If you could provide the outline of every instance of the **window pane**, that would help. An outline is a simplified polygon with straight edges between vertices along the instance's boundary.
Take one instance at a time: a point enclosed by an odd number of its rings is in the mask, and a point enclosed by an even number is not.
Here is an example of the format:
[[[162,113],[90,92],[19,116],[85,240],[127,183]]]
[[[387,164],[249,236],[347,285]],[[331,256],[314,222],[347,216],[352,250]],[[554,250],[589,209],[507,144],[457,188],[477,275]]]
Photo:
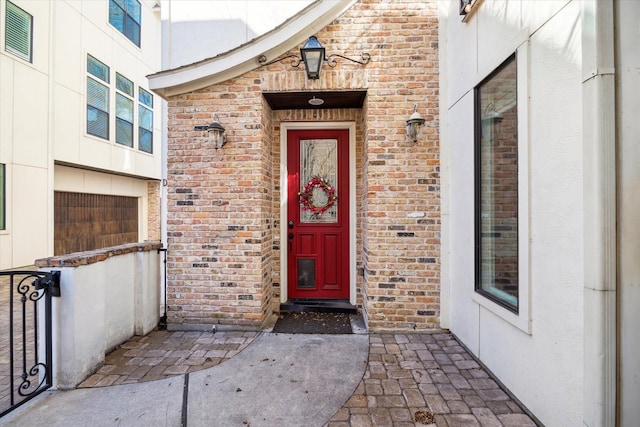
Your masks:
[[[125,36],[138,46],[140,46],[140,26],[130,17],[128,15],[125,19],[125,30],[124,32]]]
[[[141,6],[139,1],[137,0],[128,0],[126,1],[127,5],[126,8],[127,14],[131,16],[131,17],[136,23],[140,24],[141,20]]]
[[[149,92],[142,88],[139,88],[139,101],[147,106],[152,108],[153,106],[153,95]]]
[[[116,73],[116,88],[121,91],[133,97],[134,91],[134,85],[132,81],[126,78],[118,73]]]
[[[116,142],[119,144],[125,145],[129,147],[133,147],[133,124],[117,117],[116,122]]]
[[[0,230],[6,230],[6,213],[5,215],[6,209],[6,180],[5,176],[6,172],[6,168],[5,164],[0,164]]]
[[[90,55],[87,55],[87,71],[91,74],[107,83],[110,81],[109,76],[109,67],[104,64]]]
[[[153,136],[152,132],[147,130],[143,128],[139,128],[139,150],[149,153],[153,153]]]
[[[109,139],[109,116],[107,112],[101,111],[95,108],[88,105],[87,108],[87,133],[96,136],[106,139]]]
[[[31,41],[32,35],[32,16],[8,1],[6,4],[5,29],[5,50],[27,61],[31,62],[31,49],[32,45]]]
[[[116,94],[116,142],[133,148],[133,101],[130,99],[120,94]]]
[[[337,139],[322,139],[320,140],[300,140],[300,154],[301,194],[308,202],[308,206],[300,206],[300,218],[303,223],[337,223],[339,203],[335,200],[329,200],[331,190],[334,195],[338,185],[337,178]]]
[[[108,87],[96,81],[91,78],[87,78],[87,104],[103,111],[108,112],[109,108],[109,92]]]
[[[109,8],[109,23],[113,26],[119,31],[124,34],[124,23],[125,13],[124,8],[121,8],[115,1],[111,0]]]
[[[139,126],[143,128],[148,130],[152,130],[153,128],[153,112],[150,110],[140,105],[139,108]]]
[[[133,101],[130,99],[118,93],[116,96],[116,117],[117,117],[130,122],[133,122]]]
[[[478,134],[476,141],[476,181],[477,201],[476,260],[476,266],[478,271],[476,288],[479,292],[516,312],[518,308],[518,153],[516,63],[514,57],[476,89],[477,102],[476,119]]]
[[[147,152],[152,154],[153,122],[153,112],[145,107],[139,104],[138,114],[139,114],[138,120],[139,126],[139,137],[138,146],[139,150]]]
[[[130,40],[138,46],[140,46],[141,9],[140,1],[134,0],[110,0],[109,15],[109,22],[113,26]]]
[[[148,130],[152,130],[153,128],[153,112],[150,110],[142,106],[139,106],[139,126],[143,128]]]

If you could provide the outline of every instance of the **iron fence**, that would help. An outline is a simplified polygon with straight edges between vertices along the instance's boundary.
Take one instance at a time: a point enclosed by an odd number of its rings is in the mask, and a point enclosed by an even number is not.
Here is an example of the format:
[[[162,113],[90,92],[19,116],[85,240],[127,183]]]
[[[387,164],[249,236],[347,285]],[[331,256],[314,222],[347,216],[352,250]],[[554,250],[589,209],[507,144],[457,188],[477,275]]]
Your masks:
[[[0,417],[26,402],[51,387],[52,383],[52,321],[51,298],[60,295],[60,272],[20,271],[0,271]]]

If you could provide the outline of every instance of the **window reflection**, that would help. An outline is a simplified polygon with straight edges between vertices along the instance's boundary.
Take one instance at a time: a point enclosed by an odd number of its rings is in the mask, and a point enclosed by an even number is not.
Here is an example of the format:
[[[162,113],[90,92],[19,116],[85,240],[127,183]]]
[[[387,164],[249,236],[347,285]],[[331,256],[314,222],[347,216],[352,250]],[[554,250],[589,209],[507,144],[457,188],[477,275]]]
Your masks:
[[[477,125],[476,150],[476,261],[477,277],[476,290],[512,310],[517,312],[518,308],[518,158],[516,62],[514,56],[504,64],[476,89],[476,121]]]

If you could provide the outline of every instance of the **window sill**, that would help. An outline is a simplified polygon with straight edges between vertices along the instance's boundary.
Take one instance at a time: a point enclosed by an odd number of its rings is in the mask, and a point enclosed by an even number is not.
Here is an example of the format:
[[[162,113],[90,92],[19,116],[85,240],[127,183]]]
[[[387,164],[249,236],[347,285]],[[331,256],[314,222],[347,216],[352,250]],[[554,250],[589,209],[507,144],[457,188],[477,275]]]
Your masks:
[[[531,321],[529,313],[528,298],[522,298],[520,301],[519,313],[517,314],[476,292],[474,292],[472,299],[476,303],[488,311],[519,329],[528,335],[532,335]]]

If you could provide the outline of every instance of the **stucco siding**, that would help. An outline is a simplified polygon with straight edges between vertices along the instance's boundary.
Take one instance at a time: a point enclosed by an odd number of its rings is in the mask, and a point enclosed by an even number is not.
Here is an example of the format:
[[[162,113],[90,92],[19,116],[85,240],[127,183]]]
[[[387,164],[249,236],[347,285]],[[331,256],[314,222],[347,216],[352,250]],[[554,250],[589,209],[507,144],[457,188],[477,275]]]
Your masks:
[[[447,85],[443,89],[443,101],[447,107],[446,142],[451,153],[442,169],[449,172],[444,178],[450,223],[444,234],[451,249],[447,255],[449,302],[451,331],[546,425],[582,425],[583,405],[583,286],[584,282],[583,243],[583,162],[582,158],[581,11],[579,2],[519,2],[485,1],[463,22],[457,11],[458,1],[441,7],[442,30],[447,40],[444,55],[447,59]],[[518,69],[519,215],[521,286],[519,314],[513,315],[475,292],[474,249],[474,88],[515,51]]]
[[[138,87],[148,90],[147,75],[159,70],[161,51],[158,41],[161,34],[161,22],[147,2],[141,2],[142,40],[139,48],[109,23],[109,1],[36,1],[14,0],[14,4],[32,18],[31,60],[17,56],[5,47],[6,1],[0,7],[0,141],[0,163],[6,165],[6,228],[0,231],[0,269],[30,266],[35,259],[54,254],[53,196],[56,165],[78,168],[78,175],[89,169],[104,174],[112,174],[142,180],[145,190],[143,199],[147,200],[146,179],[154,180],[157,185],[161,177],[161,123],[162,99],[155,96],[153,124],[154,145],[152,154],[115,143],[115,71],[134,82],[135,93],[131,94],[134,116],[138,115]],[[87,131],[87,55],[92,55],[109,66],[109,115],[110,140],[90,136]],[[138,121],[132,118],[133,135],[137,135]],[[144,205],[140,211],[145,216],[149,208]],[[152,235],[146,228],[140,235]],[[145,217],[139,220],[146,225],[149,220]]]

